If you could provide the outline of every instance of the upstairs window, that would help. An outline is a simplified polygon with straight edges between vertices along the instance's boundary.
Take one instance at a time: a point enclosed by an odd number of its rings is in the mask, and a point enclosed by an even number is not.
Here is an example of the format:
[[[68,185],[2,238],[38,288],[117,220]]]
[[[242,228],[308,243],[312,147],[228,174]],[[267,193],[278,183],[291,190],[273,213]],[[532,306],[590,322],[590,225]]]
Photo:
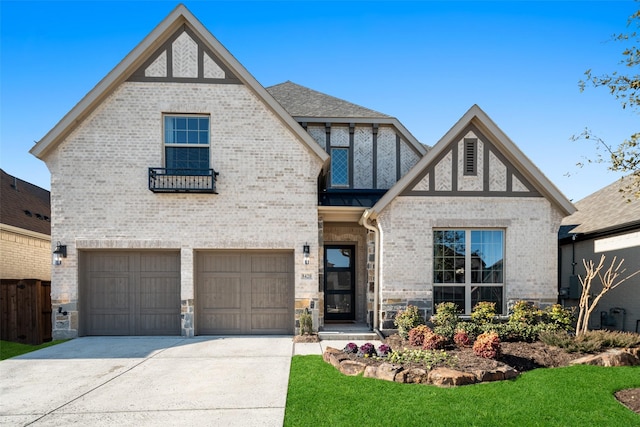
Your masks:
[[[199,115],[165,115],[164,121],[165,168],[177,175],[190,175],[205,174],[210,168],[210,157],[209,116]]]
[[[331,148],[331,187],[349,187],[349,148]]]

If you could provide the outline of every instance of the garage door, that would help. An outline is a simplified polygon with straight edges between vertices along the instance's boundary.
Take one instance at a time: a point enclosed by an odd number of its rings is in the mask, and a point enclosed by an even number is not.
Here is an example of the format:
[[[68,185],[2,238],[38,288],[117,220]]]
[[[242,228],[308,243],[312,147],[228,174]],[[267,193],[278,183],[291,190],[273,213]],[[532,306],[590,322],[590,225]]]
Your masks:
[[[180,252],[139,252],[111,251],[109,252],[81,252],[81,305],[79,309],[83,335],[180,335]]]
[[[198,252],[197,259],[196,306],[196,333],[202,335],[229,334],[293,334],[294,320],[294,295],[293,254],[289,252],[219,252]]]

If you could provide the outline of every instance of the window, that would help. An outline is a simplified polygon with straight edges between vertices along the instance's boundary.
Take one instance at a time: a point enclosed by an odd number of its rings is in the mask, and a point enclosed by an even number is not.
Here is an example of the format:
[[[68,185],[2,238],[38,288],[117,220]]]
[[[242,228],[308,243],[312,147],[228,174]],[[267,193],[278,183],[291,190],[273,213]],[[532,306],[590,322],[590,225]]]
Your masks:
[[[496,303],[496,309],[498,313],[502,314],[504,303],[504,230],[434,230],[433,259],[433,278],[434,282],[433,293],[434,306],[442,302],[454,302],[465,314],[470,314],[473,307],[480,301],[487,301]]]
[[[209,116],[183,115],[166,115],[164,121],[165,167],[176,175],[190,175],[207,174],[210,167]]]
[[[331,148],[331,187],[349,187],[349,148]]]

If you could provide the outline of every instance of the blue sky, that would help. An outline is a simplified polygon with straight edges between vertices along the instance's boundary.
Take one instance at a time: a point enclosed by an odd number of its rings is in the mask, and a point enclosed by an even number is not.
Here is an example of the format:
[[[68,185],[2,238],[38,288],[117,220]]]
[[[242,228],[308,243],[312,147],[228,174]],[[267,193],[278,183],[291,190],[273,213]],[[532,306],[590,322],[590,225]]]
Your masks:
[[[581,94],[577,85],[587,68],[603,74],[619,68],[623,46],[610,40],[612,34],[626,31],[627,18],[640,7],[640,2],[629,1],[550,1],[536,2],[514,1],[313,2],[265,1],[242,2],[184,1],[187,7],[263,86],[268,86],[288,80],[396,117],[424,144],[434,145],[472,105],[477,103],[567,197],[576,201],[619,178],[601,165],[574,166],[586,158],[595,158],[596,149],[591,143],[569,141],[586,127],[614,146],[639,128],[639,114],[626,110],[604,89],[588,89]],[[41,138],[175,7],[178,2],[132,1],[1,1],[0,8],[0,167],[10,174],[48,189],[50,176],[44,163],[27,152]]]

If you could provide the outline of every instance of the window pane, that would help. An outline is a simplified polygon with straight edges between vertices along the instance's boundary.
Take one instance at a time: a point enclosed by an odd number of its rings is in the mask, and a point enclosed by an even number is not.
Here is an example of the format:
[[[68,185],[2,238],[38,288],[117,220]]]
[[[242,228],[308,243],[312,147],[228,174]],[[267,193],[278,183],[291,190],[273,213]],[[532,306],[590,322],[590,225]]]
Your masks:
[[[342,268],[347,268],[351,267],[351,257],[352,259],[351,249],[345,248],[338,249],[330,248],[326,250],[327,262],[327,267]]]
[[[165,153],[166,169],[173,169],[175,174],[179,174],[182,173],[176,170],[180,169],[201,170],[207,170],[210,168],[209,163],[209,148],[189,147],[166,147]]]
[[[349,155],[348,149],[340,148],[331,148],[331,182],[332,186],[349,186]]]
[[[165,143],[170,144],[200,144],[209,145],[209,117],[192,117],[170,116],[165,116]]]
[[[471,293],[471,303],[472,308],[476,306],[478,302],[484,301],[489,302],[494,302],[496,305],[496,314],[502,314],[503,304],[503,286],[477,286],[472,288]]]
[[[433,286],[433,294],[434,312],[437,305],[443,302],[452,302],[456,304],[459,312],[464,312],[465,308],[465,286]]]
[[[434,233],[434,250],[433,254],[434,262],[434,283],[465,283],[465,230],[436,230]]]
[[[471,235],[471,283],[503,283],[503,230],[472,230]]]

